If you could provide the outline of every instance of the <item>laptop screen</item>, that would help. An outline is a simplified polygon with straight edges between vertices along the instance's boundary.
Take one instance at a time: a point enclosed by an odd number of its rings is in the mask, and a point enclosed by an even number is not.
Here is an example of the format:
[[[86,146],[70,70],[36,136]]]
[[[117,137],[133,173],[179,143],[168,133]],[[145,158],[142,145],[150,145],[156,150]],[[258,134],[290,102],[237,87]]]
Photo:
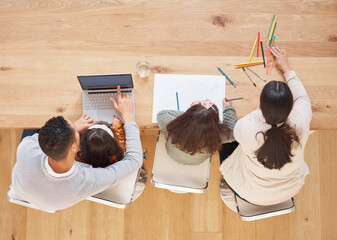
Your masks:
[[[119,86],[122,88],[133,88],[132,74],[119,74],[117,75],[99,75],[83,76],[79,76],[77,77],[83,90],[108,89],[115,88]]]

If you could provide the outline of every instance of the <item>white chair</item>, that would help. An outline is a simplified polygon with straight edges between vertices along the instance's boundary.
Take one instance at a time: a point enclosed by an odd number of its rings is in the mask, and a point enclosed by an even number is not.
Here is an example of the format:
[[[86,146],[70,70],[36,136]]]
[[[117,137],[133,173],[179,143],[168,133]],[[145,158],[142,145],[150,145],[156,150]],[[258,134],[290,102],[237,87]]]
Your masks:
[[[284,202],[272,205],[268,205],[264,206],[253,204],[243,199],[234,192],[232,192],[234,196],[237,211],[243,221],[252,221],[272,217],[285,214],[290,213],[294,211],[295,207],[294,199],[292,198]],[[222,178],[220,185],[220,195],[223,201],[225,197],[231,190],[228,189],[226,181]]]
[[[136,170],[130,175],[112,187],[86,199],[88,200],[96,202],[121,209],[125,209],[131,202],[135,200],[141,195],[145,188],[146,180],[147,176],[144,168],[140,168],[139,170]]]
[[[33,205],[27,201],[19,197],[14,190],[10,187],[7,193],[7,198],[9,202],[20,205],[31,208],[39,210],[50,213],[55,213],[55,211],[46,211],[39,208]]]
[[[172,159],[170,157],[167,153],[165,146],[166,141],[165,132],[159,131],[156,147],[154,161],[153,165],[151,183],[156,187],[166,189],[178,193],[185,193],[189,192],[194,193],[203,193],[208,186],[209,174],[211,162],[211,156],[209,159],[198,165],[188,165],[180,164]]]

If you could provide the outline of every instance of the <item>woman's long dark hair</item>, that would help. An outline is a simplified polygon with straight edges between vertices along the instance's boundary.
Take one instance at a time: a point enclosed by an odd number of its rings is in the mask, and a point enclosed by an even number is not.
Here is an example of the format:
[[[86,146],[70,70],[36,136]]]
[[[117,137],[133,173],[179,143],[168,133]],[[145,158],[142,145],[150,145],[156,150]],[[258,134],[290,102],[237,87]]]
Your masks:
[[[99,167],[103,168],[117,161],[121,160],[124,156],[124,151],[119,145],[116,139],[113,138],[109,133],[104,130],[97,128],[89,129],[84,133],[82,134],[80,142],[80,150],[77,154],[78,158],[85,163],[92,165],[94,168]],[[98,122],[95,124],[104,124],[109,126],[106,122]]]
[[[290,89],[286,83],[278,81],[272,81],[266,84],[261,93],[260,100],[260,105],[262,113],[267,123],[271,124],[272,126],[266,133],[260,132],[256,134],[262,133],[264,138],[264,143],[255,153],[259,162],[264,165],[264,167],[271,169],[281,169],[286,164],[291,162],[292,155],[291,151],[293,144],[299,144],[299,138],[294,128],[290,127],[286,122],[287,119],[293,107],[293,97]],[[281,124],[280,127],[276,125]]]
[[[184,113],[172,121],[167,125],[168,137],[171,138],[171,142],[179,149],[192,155],[200,152],[212,154],[216,151],[220,149],[222,141],[221,140],[221,136],[225,135],[229,136],[230,132],[229,128],[224,124],[219,124],[219,119],[218,108],[214,105],[208,109],[207,109],[200,104],[198,104],[191,107]],[[213,111],[212,107],[215,109]]]

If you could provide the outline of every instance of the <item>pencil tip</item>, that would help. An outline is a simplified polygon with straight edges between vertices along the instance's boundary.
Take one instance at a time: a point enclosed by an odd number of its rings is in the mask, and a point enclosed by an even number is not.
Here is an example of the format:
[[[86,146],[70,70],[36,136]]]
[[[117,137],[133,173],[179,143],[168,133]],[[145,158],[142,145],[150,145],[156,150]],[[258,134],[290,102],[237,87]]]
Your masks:
[[[253,83],[255,87],[257,86],[255,85],[257,84]]]

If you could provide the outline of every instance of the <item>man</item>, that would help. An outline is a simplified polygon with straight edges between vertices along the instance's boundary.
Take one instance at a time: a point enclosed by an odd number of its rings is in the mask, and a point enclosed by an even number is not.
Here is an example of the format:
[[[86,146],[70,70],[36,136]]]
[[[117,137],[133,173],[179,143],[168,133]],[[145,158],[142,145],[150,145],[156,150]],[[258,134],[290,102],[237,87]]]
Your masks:
[[[123,119],[126,137],[126,154],[122,160],[105,168],[92,168],[92,166],[81,162],[74,161],[74,157],[77,151],[79,144],[79,134],[86,130],[92,124],[93,120],[88,116],[83,115],[80,119],[73,124],[69,121],[60,116],[52,118],[46,122],[38,134],[24,138],[20,144],[17,151],[17,161],[13,169],[12,176],[12,187],[19,196],[42,210],[59,210],[64,209],[86,198],[102,191],[112,186],[135,170],[141,167],[142,163],[142,149],[139,134],[139,129],[137,125],[133,120],[133,103],[131,97],[125,94],[121,94],[119,86],[117,93],[118,100],[118,104],[111,98],[112,103]]]

